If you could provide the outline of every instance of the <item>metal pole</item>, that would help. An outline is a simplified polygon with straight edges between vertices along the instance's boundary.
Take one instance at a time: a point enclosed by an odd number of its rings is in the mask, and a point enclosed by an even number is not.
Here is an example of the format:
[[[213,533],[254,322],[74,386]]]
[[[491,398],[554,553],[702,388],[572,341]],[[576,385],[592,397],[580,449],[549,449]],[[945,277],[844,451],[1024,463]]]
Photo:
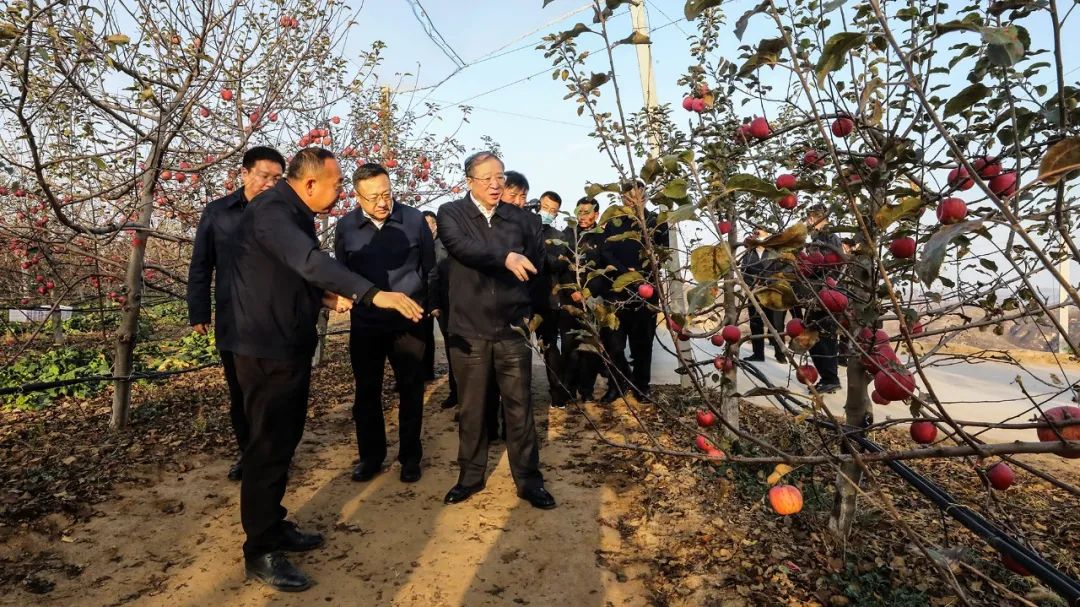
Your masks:
[[[679,245],[682,239],[678,221],[669,225],[670,246],[673,254],[666,268],[668,279],[667,292],[670,296],[670,304],[676,313],[685,314],[687,310],[685,285],[681,272],[682,263]],[[636,44],[636,49],[643,100],[647,109],[651,112],[657,107],[656,85],[650,44]],[[648,21],[643,2],[630,2],[630,13],[634,32],[646,36],[650,33]],[[688,343],[676,339],[675,345],[685,364],[693,364],[693,353]],[[650,136],[650,156],[654,158],[659,157],[661,145],[659,134],[653,130]],[[692,385],[689,374],[681,375],[680,383],[684,388]]]

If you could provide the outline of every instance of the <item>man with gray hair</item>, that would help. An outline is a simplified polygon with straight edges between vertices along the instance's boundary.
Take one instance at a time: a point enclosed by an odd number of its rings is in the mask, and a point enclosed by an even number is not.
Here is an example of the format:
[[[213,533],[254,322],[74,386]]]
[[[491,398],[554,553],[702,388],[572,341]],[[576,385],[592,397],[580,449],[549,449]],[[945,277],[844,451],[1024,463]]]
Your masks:
[[[461,503],[484,488],[489,444],[484,412],[489,380],[494,373],[502,399],[508,458],[519,496],[537,508],[550,509],[556,506],[554,498],[546,491],[539,467],[539,448],[533,416],[531,390],[532,353],[528,340],[528,321],[532,314],[532,300],[529,282],[543,266],[544,252],[539,222],[526,211],[510,204],[499,204],[507,180],[502,161],[492,152],[480,152],[465,159],[464,168],[470,191],[464,198],[442,205],[437,220],[439,233],[449,253],[450,361],[457,379],[461,406],[459,424],[459,479],[443,500],[448,504]]]
[[[309,147],[297,153],[287,167],[286,178],[258,196],[247,206],[237,228],[234,253],[230,258],[230,322],[233,329],[219,347],[233,353],[250,433],[242,458],[240,516],[246,539],[243,548],[247,575],[281,591],[303,591],[312,582],[289,562],[283,553],[313,550],[324,543],[321,534],[301,532],[294,524],[285,520],[286,511],[282,504],[290,461],[302,436],[308,405],[312,357],[317,339],[316,322],[321,303],[343,313],[356,303],[392,310],[414,323],[421,321],[423,309],[405,294],[379,290],[370,280],[352,272],[321,249],[314,227],[316,214],[329,212],[341,193],[342,175],[332,151]]]

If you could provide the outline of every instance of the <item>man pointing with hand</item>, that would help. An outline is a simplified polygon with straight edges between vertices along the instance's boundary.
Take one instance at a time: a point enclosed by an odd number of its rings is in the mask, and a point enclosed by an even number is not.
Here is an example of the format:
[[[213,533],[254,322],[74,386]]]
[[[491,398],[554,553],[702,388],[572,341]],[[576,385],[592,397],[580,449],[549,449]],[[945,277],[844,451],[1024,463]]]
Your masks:
[[[449,254],[449,356],[458,384],[460,411],[458,464],[460,468],[458,481],[443,500],[448,504],[461,503],[484,488],[488,452],[488,435],[484,413],[487,384],[494,373],[502,399],[508,457],[518,495],[539,509],[555,508],[555,499],[546,491],[539,467],[539,451],[531,400],[531,350],[527,339],[533,304],[528,282],[537,274],[543,262],[542,226],[526,211],[509,204],[499,204],[506,178],[502,161],[492,152],[479,152],[466,159],[464,166],[470,192],[463,198],[441,206],[437,220],[438,232]]]

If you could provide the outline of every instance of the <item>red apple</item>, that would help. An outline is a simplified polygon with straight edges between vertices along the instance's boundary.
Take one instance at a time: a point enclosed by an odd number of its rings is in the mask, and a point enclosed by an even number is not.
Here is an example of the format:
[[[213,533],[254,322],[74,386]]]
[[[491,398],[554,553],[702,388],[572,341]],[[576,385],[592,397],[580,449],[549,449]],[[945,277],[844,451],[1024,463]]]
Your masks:
[[[786,333],[793,338],[798,337],[804,332],[805,326],[800,319],[791,319],[786,325]]]
[[[867,156],[864,160],[865,166],[870,169],[875,169],[879,166],[880,160],[875,156]]]
[[[926,421],[919,421],[913,423],[910,428],[910,434],[913,440],[920,444],[930,444],[936,439],[937,433],[937,428],[932,422]]]
[[[796,208],[798,203],[797,196],[794,194],[790,194],[785,196],[779,200],[778,205],[781,209],[792,210]]]
[[[718,229],[721,235],[725,235],[731,232],[732,226],[731,222],[725,220],[718,223]]]
[[[697,113],[702,113],[706,108],[704,99],[696,98],[692,102],[692,110]]]
[[[697,424],[702,427],[710,427],[716,424],[717,418],[713,412],[705,410],[699,410],[696,415]]]
[[[783,189],[785,188],[791,190],[795,188],[797,183],[797,178],[791,174],[781,174],[775,179],[775,184],[778,189]]]
[[[914,257],[916,249],[916,241],[910,237],[903,237],[892,240],[888,248],[894,257],[902,259],[906,259]]]
[[[724,345],[725,342],[721,333],[717,333],[710,336],[710,343],[715,346],[719,347]]]
[[[1045,442],[1059,442],[1058,434],[1068,441],[1080,441],[1080,425],[1057,426],[1057,433],[1051,424],[1069,421],[1080,420],[1080,407],[1072,406],[1060,406],[1046,410],[1041,418],[1042,425],[1036,430],[1039,440]],[[1080,458],[1080,450],[1070,450],[1058,455],[1071,459]]]
[[[1017,174],[1010,170],[1009,172],[1004,172],[992,178],[988,184],[991,191],[1001,197],[1008,197],[1013,195],[1016,191]]]
[[[939,202],[936,212],[938,220],[943,224],[947,225],[957,223],[965,219],[967,212],[966,204],[962,199],[949,197],[951,198],[946,198]]]
[[[825,288],[818,292],[818,296],[825,308],[835,314],[844,312],[847,308],[849,302],[847,297],[842,293],[830,288]]]
[[[750,128],[749,124],[741,124],[736,130],[734,135],[734,139],[739,143],[747,143],[751,137],[750,132]]]
[[[808,168],[820,168],[825,166],[826,162],[826,158],[820,151],[811,149],[804,154],[802,161],[803,165]]]
[[[883,368],[874,375],[874,388],[882,397],[892,401],[908,400],[915,391],[915,379],[911,374],[904,370],[892,368]]]
[[[974,181],[968,177],[967,170],[963,167],[957,167],[952,169],[948,175],[948,182],[950,186],[963,190],[967,190],[974,186]]]
[[[891,401],[883,397],[875,390],[871,392],[871,401],[879,405],[888,405]]]
[[[768,492],[768,497],[771,507],[780,515],[785,516],[798,513],[803,508],[803,498],[801,492],[797,487],[790,485],[775,485]]]
[[[1001,165],[999,160],[990,156],[985,156],[975,160],[972,165],[976,172],[984,179],[989,179],[1001,173]]]
[[[341,123],[340,122],[341,120],[339,116],[334,116],[330,119],[331,123],[332,123],[336,125]]]
[[[208,108],[204,107],[200,107],[199,111],[200,115],[201,116],[205,118],[210,116],[210,111]]]
[[[804,365],[797,368],[796,373],[796,377],[799,382],[805,385],[812,385],[817,383],[819,376],[817,369],[811,365]]]
[[[726,456],[724,452],[718,449],[712,448],[706,450],[706,455],[709,459],[714,460],[723,460]]]
[[[220,94],[221,98],[225,101],[231,101],[233,98],[233,91],[227,88],[221,90]]]
[[[771,135],[771,129],[765,117],[757,117],[752,120],[750,124],[749,131],[750,135],[758,139],[764,139]]]
[[[669,329],[673,332],[677,333],[681,333],[683,328],[678,322],[671,318],[668,318],[667,321]]]
[[[854,129],[854,122],[850,117],[843,116],[836,119],[831,126],[831,130],[834,135],[838,137],[847,137]]]
[[[684,110],[689,111],[693,111],[693,104],[694,98],[690,96],[686,96],[682,101],[682,106]]]
[[[1003,491],[1008,489],[1013,483],[1015,479],[1015,472],[1004,462],[998,462],[987,469],[986,474],[990,484],[995,489]]]
[[[707,452],[710,448],[715,449],[715,447],[709,439],[703,435],[699,434],[695,437],[695,445],[699,450],[703,452]]]
[[[645,299],[649,299],[653,297],[654,293],[654,287],[648,283],[644,283],[638,286],[638,294],[641,298]]]
[[[734,325],[727,325],[722,329],[721,334],[725,342],[732,344],[738,342],[742,336],[740,328]]]

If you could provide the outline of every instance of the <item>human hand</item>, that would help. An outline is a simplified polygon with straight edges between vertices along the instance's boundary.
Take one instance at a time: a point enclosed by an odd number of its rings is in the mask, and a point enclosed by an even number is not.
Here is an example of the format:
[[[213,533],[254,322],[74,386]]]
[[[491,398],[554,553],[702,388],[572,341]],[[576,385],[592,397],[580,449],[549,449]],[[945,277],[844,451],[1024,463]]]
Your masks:
[[[372,303],[375,307],[383,309],[395,310],[403,316],[415,322],[419,322],[423,316],[423,310],[421,306],[403,293],[381,291],[373,298]]]
[[[583,299],[581,292],[577,291],[573,291],[570,296],[573,302],[578,303],[582,303]]]
[[[434,309],[430,312],[430,316],[434,318],[439,318],[441,315],[441,310],[439,309]]]
[[[515,252],[510,252],[505,261],[505,267],[513,273],[518,280],[524,282],[529,280],[529,274],[536,274],[537,270],[530,260],[525,256]]]
[[[205,336],[208,332],[208,328],[207,324],[203,323],[198,323],[192,326],[195,333]]]

